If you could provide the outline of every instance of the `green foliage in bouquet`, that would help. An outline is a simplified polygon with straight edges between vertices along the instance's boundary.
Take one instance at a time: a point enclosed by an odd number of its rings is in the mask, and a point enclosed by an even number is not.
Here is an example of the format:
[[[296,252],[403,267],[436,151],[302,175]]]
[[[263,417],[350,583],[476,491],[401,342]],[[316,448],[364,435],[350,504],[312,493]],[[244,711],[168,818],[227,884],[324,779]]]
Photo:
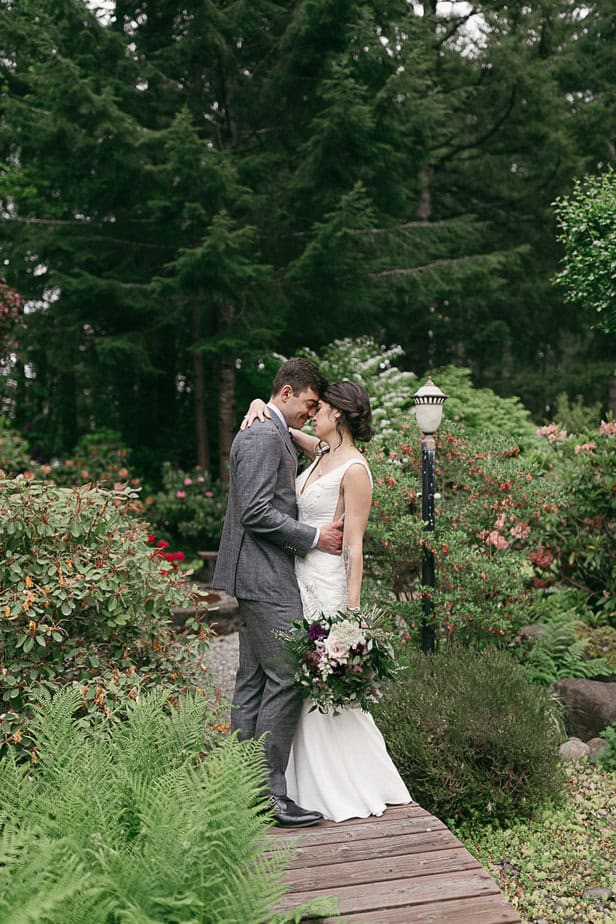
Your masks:
[[[0,746],[10,740],[30,750],[34,747],[29,729],[34,704],[39,700],[41,685],[53,689],[68,682],[79,686],[84,713],[111,715],[144,690],[161,684],[179,694],[185,687],[182,665],[188,654],[176,646],[170,622],[171,607],[190,603],[192,594],[177,572],[161,567],[166,564],[148,543],[147,524],[139,522],[131,511],[135,494],[128,488],[108,491],[90,486],[65,488],[20,477],[0,482],[0,667],[1,691]],[[197,634],[187,637],[186,643],[198,662],[201,631],[196,625]]]
[[[569,437],[554,425],[540,428],[541,446],[549,476],[559,488],[558,502],[548,509],[541,521],[541,554],[533,560],[538,584],[547,588],[559,585],[584,592],[587,606],[593,611],[595,624],[616,624],[616,464],[616,421],[603,421],[597,429],[582,436]]]
[[[407,653],[408,669],[386,688],[384,697],[372,712],[383,733],[393,759],[415,799],[426,809],[443,819],[507,822],[515,817],[530,817],[542,804],[559,796],[564,780],[557,749],[563,737],[559,709],[542,687],[534,685],[509,653],[491,648],[481,651],[447,645],[433,657],[416,652]]]
[[[397,670],[390,632],[384,628],[382,613],[374,609],[362,614],[341,612],[328,616],[321,614],[318,619],[305,618],[295,623],[294,627],[286,637],[287,647],[297,667],[295,676],[305,698],[310,699],[321,712],[352,706],[367,710],[381,697],[383,681],[394,676]]]
[[[264,799],[264,762],[260,744],[216,736],[208,703],[199,696],[186,696],[173,709],[164,693],[148,694],[128,707],[125,723],[111,727],[85,727],[72,717],[82,704],[78,692],[65,690],[52,698],[46,697],[35,713],[32,732],[39,762],[35,769],[21,762],[13,747],[0,762],[0,816],[5,820],[0,835],[0,919],[4,921],[43,921],[47,924],[104,924],[121,921],[127,924],[186,924],[197,921],[207,924],[267,924],[286,920],[272,910],[285,891],[282,879],[289,852],[275,850],[265,853],[264,835],[270,823]]]
[[[226,509],[228,489],[224,483],[212,481],[210,474],[199,467],[187,472],[166,463],[162,469],[163,490],[154,495],[151,501],[146,501],[148,518],[158,536],[193,553],[202,550],[216,550],[219,544]]]

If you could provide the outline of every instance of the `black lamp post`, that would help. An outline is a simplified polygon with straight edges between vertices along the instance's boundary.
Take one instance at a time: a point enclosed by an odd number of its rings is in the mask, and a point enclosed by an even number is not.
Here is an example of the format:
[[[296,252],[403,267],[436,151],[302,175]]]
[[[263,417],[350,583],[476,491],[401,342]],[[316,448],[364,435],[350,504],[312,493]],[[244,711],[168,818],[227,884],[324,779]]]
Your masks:
[[[422,516],[425,531],[433,533],[435,526],[435,446],[434,433],[438,430],[443,414],[443,406],[447,397],[430,379],[412,396],[415,404],[415,416],[422,435]],[[432,620],[433,602],[431,594],[427,593],[424,597],[421,636],[422,652],[427,653],[435,652],[435,630]],[[425,545],[422,567],[422,585],[434,589],[436,582],[434,555],[430,548]]]

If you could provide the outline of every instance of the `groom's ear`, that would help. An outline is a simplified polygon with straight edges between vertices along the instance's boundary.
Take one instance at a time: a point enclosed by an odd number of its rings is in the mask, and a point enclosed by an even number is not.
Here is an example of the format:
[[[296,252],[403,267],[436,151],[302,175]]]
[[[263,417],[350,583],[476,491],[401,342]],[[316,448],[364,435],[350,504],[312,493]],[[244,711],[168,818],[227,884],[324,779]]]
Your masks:
[[[293,396],[293,389],[291,385],[287,384],[282,387],[280,392],[280,396],[283,401],[287,401],[291,397]]]

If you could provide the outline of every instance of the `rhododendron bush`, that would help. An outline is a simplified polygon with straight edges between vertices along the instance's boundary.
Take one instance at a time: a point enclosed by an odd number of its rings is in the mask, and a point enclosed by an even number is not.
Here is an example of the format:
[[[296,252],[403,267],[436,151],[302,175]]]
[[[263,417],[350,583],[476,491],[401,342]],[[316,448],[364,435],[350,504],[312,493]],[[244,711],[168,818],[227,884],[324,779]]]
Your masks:
[[[537,596],[533,583],[533,569],[528,557],[536,552],[541,537],[541,520],[554,506],[555,487],[533,461],[522,456],[516,443],[504,436],[481,439],[466,437],[463,429],[445,422],[437,436],[436,488],[440,497],[435,500],[436,531],[427,533],[422,522],[420,489],[421,457],[420,435],[414,423],[403,424],[399,439],[368,450],[375,482],[374,505],[367,536],[367,567],[373,594],[391,594],[390,607],[414,630],[422,621],[424,594],[432,595],[433,618],[443,633],[463,640],[513,642],[521,626],[534,619]],[[421,586],[421,570],[424,548],[430,548],[435,558],[437,577],[435,590]]]
[[[559,501],[541,521],[542,543],[531,560],[537,574],[536,582],[550,591],[563,586],[583,593],[597,625],[609,624],[616,625],[616,421],[602,421],[599,428],[584,435],[569,436],[561,430],[556,438],[545,429],[538,431],[544,442],[544,463],[548,469],[548,475],[559,487]]]
[[[171,607],[190,603],[191,594],[179,572],[170,567],[160,549],[148,542],[148,527],[133,515],[134,492],[128,486],[108,491],[90,486],[61,488],[49,483],[22,478],[0,481],[0,746],[8,740],[28,748],[31,713],[42,686],[52,689],[69,682],[79,687],[85,713],[120,714],[126,702],[148,688],[162,685],[177,694],[185,687],[181,664],[187,653],[175,647],[170,618]],[[198,644],[199,629],[196,635],[187,638],[187,644]]]
[[[366,565],[369,593],[381,601],[389,595],[388,607],[414,631],[422,622],[424,594],[432,595],[432,617],[443,635],[475,642],[513,643],[523,625],[545,619],[544,595],[575,588],[585,594],[589,609],[582,606],[577,616],[600,624],[616,622],[614,589],[616,585],[616,422],[603,422],[597,430],[582,437],[571,437],[555,425],[539,428],[533,450],[522,452],[514,439],[505,435],[480,439],[445,421],[436,437],[436,527],[433,533],[425,531],[421,518],[421,437],[413,422],[401,424],[397,439],[389,437],[370,447],[367,453],[375,480],[373,507],[366,540]],[[436,589],[421,587],[421,569],[424,547],[433,551],[436,567]]]

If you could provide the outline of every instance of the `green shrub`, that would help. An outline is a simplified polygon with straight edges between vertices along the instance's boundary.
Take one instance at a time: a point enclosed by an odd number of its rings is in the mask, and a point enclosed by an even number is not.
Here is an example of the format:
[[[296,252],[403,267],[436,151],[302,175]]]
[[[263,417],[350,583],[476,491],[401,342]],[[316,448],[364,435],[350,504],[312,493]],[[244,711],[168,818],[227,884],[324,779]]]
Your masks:
[[[582,436],[570,437],[553,426],[540,429],[539,434],[545,438],[543,449],[551,469],[550,477],[558,488],[559,500],[542,516],[539,555],[533,563],[537,574],[537,582],[547,587],[557,583],[583,591],[588,605],[593,611],[595,624],[608,624],[616,621],[616,464],[616,422],[602,422],[599,428]]]
[[[535,619],[534,607],[538,596],[532,586],[533,570],[528,560],[529,551],[537,546],[541,520],[554,488],[544,474],[522,456],[516,444],[504,437],[468,438],[463,428],[445,424],[437,436],[436,488],[441,496],[435,503],[436,529],[432,534],[423,531],[420,491],[421,449],[416,426],[408,424],[401,425],[397,438],[388,437],[387,446],[371,445],[366,452],[374,478],[373,512],[366,532],[366,593],[382,603],[388,593],[394,599],[386,606],[407,621],[411,629],[421,623],[423,598],[427,591],[421,585],[421,567],[424,544],[428,542],[436,563],[437,589],[432,593],[434,618],[442,634],[468,642],[508,644],[515,640],[521,626]]]
[[[10,740],[32,748],[28,728],[34,702],[38,701],[40,684],[53,688],[71,682],[80,688],[85,711],[109,715],[124,708],[140,691],[162,684],[178,694],[185,686],[181,665],[187,654],[176,646],[170,620],[171,607],[190,602],[191,594],[178,572],[165,568],[158,551],[148,544],[147,526],[132,515],[133,492],[127,488],[111,491],[89,486],[65,488],[20,477],[0,482],[0,664],[2,715],[0,719],[0,743]],[[199,647],[199,636],[190,636],[186,644]]]
[[[31,463],[27,442],[19,432],[10,426],[4,417],[0,417],[0,471],[7,475],[14,475],[25,471]]]
[[[189,472],[178,469],[166,462],[162,469],[163,490],[154,495],[151,504],[147,501],[147,516],[157,536],[193,553],[202,550],[216,550],[219,544],[226,508],[228,488],[223,482],[214,482],[206,471],[196,468]]]
[[[270,821],[264,810],[264,761],[260,744],[227,738],[214,748],[208,706],[201,697],[188,697],[171,709],[162,694],[148,695],[128,709],[126,723],[110,728],[84,728],[71,717],[81,704],[77,693],[64,690],[37,710],[33,732],[39,760],[36,770],[19,762],[13,748],[0,763],[0,815],[5,821],[0,837],[0,918],[4,921],[43,921],[47,924],[103,924],[122,921],[127,924],[200,922],[204,924],[257,924],[284,920],[270,910],[285,891],[282,878],[289,852],[276,851],[269,859],[264,856],[264,837]]]
[[[504,822],[516,816],[530,816],[542,803],[558,797],[564,781],[557,748],[563,737],[559,709],[543,689],[531,683],[510,654],[492,648],[481,652],[445,645],[443,650],[432,656],[408,652],[407,668],[386,691],[383,701],[374,708],[375,718],[384,735],[391,755],[414,797],[424,808],[442,818],[460,820],[466,818]]]
[[[562,392],[556,397],[554,418],[558,425],[571,434],[583,434],[588,428],[590,424],[594,429],[600,426],[602,406],[601,402],[596,402],[589,406],[585,406],[582,395],[577,395],[575,401],[570,401],[567,392]]]
[[[601,733],[601,737],[605,739],[607,743],[601,750],[598,755],[598,761],[600,765],[605,771],[616,772],[616,724],[609,726]]]

